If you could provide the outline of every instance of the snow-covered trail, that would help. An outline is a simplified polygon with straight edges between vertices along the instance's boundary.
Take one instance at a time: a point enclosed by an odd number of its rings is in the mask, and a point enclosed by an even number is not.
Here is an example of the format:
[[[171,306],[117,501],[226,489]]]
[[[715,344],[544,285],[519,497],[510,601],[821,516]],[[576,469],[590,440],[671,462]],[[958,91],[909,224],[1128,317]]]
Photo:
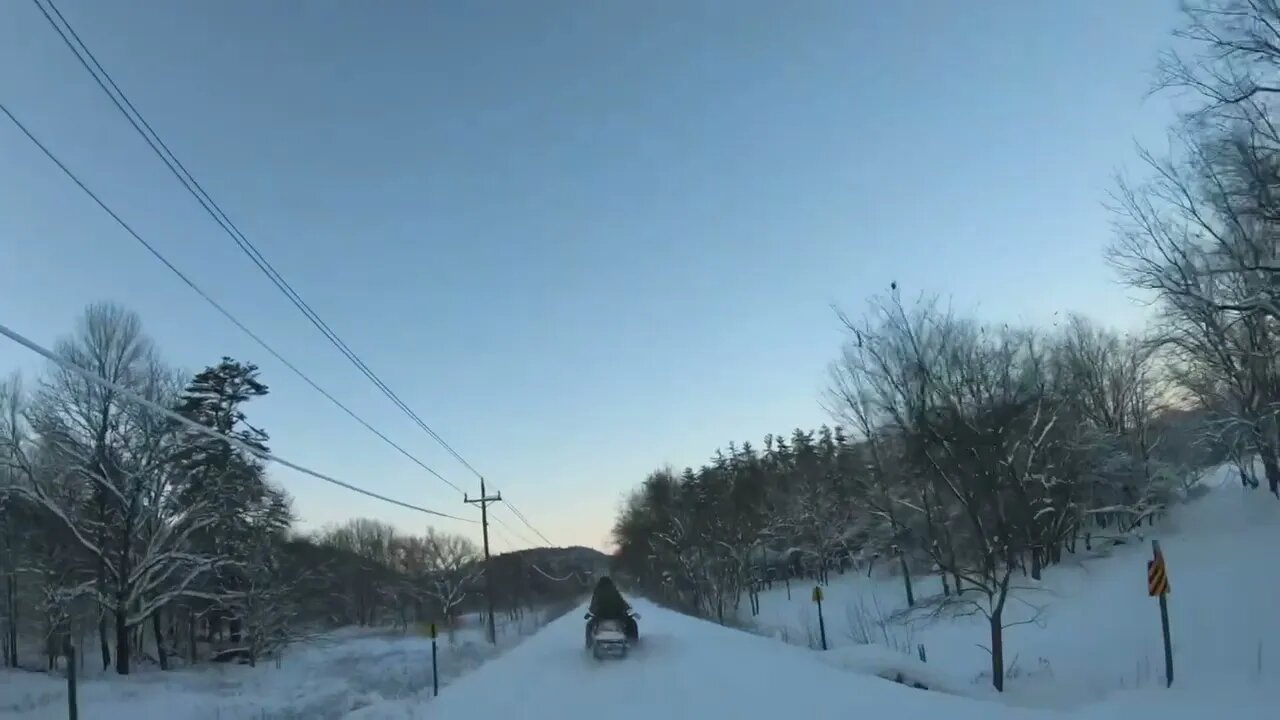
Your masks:
[[[425,708],[432,717],[450,720],[493,720],[518,717],[530,720],[641,720],[721,717],[739,720],[803,717],[807,720],[862,717],[946,717],[952,720],[1007,718],[1046,718],[1054,715],[914,689],[874,677],[857,675],[825,665],[812,652],[684,616],[639,600],[634,606],[641,614],[641,642],[627,659],[596,661],[583,649],[583,609],[568,614],[498,660],[457,681]],[[372,708],[361,717],[405,717],[386,707],[387,715]]]

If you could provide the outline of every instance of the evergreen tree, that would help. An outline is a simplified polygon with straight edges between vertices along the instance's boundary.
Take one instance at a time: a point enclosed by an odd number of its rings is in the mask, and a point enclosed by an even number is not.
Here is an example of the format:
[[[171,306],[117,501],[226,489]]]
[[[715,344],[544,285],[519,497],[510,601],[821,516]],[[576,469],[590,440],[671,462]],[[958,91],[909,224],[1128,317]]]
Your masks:
[[[226,358],[196,375],[182,393],[177,409],[178,414],[248,446],[252,452],[186,427],[174,460],[184,477],[180,494],[185,505],[203,504],[214,514],[214,521],[194,540],[201,550],[224,561],[222,568],[209,591],[222,599],[223,610],[229,611],[241,604],[235,601],[251,587],[259,588],[260,565],[270,565],[269,556],[263,549],[273,547],[290,525],[291,515],[287,495],[266,481],[264,456],[268,453],[268,433],[248,422],[243,408],[250,400],[268,395],[268,387],[258,379],[258,366]],[[240,618],[230,611],[232,642],[239,640]]]

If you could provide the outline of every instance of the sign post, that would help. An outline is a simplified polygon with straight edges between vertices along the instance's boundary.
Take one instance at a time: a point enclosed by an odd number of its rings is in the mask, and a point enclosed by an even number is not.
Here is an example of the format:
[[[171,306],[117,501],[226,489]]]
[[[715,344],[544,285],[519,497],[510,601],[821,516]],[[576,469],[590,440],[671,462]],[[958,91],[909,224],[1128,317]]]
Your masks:
[[[433,697],[438,696],[438,691],[439,687],[438,683],[437,642],[437,627],[434,622],[430,624],[430,634],[432,645],[432,670],[433,692]]]
[[[821,645],[822,650],[826,651],[828,648],[822,602],[823,602],[823,592],[821,586],[815,586],[812,595],[812,600],[817,606],[820,633]]]
[[[64,642],[64,652],[67,664],[68,708],[68,716],[70,720],[77,720],[78,716],[77,687],[76,665],[77,661],[74,642],[68,634]]]
[[[1166,687],[1170,687],[1173,680],[1173,664],[1170,627],[1168,612],[1167,599],[1170,589],[1165,560],[1157,540],[1152,540],[1153,559],[1148,562],[1148,596],[1158,597],[1161,620],[1165,659],[1166,679]]]

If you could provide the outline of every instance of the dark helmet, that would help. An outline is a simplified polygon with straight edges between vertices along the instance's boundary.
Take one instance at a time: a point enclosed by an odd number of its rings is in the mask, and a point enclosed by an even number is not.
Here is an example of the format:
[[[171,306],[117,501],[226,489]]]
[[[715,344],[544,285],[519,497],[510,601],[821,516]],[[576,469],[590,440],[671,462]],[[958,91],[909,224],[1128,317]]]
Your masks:
[[[609,576],[602,576],[599,580],[597,584],[598,588],[606,589],[610,589],[614,588],[614,584],[612,580]]]

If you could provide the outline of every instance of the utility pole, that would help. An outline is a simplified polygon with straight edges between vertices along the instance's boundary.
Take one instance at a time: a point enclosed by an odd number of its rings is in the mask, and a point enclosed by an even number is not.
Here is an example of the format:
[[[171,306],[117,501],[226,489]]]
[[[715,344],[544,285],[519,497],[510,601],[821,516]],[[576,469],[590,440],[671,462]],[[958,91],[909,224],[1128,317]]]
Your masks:
[[[489,504],[502,501],[500,492],[490,496],[486,494],[484,479],[480,477],[481,497],[473,499],[464,494],[464,502],[480,506],[482,514],[482,524],[483,546],[485,562],[484,572],[487,603],[487,627],[488,637],[491,644],[496,644],[496,635],[494,613],[493,574],[491,570],[487,512],[487,508]]]

